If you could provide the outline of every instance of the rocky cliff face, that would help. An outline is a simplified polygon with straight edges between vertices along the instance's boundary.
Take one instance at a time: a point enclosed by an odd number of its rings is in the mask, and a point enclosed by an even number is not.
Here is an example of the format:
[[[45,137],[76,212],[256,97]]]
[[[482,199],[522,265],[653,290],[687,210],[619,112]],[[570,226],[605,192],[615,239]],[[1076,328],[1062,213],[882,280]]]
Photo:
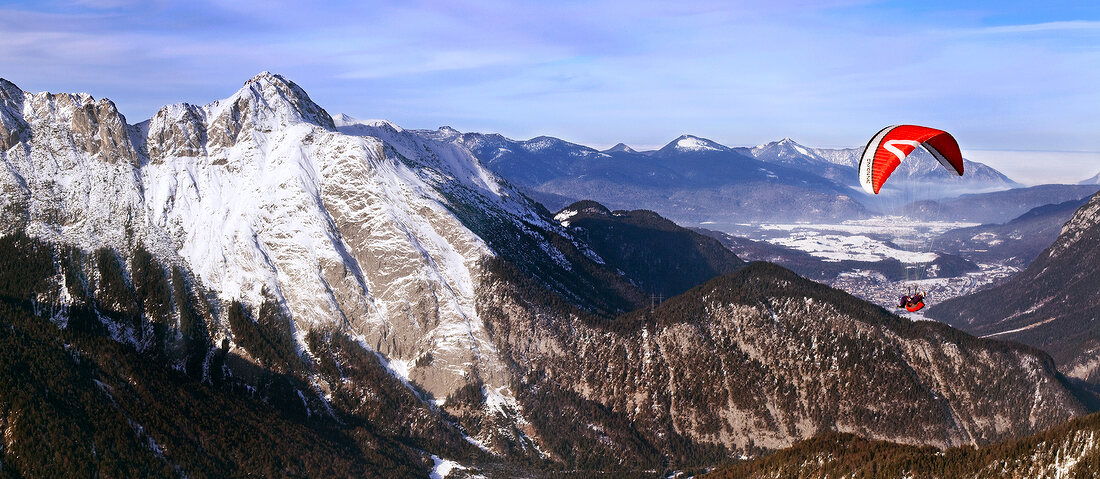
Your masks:
[[[1079,208],[1063,227],[1056,241],[1023,271],[1001,284],[974,294],[949,300],[930,309],[928,314],[974,334],[1021,342],[1041,348],[1051,354],[1065,374],[1093,383],[1100,382],[1100,361],[1096,358],[1100,347],[1100,326],[1096,326],[1096,318],[1100,316],[1100,306],[1095,299],[1100,285],[1100,215],[1100,195],[1093,195],[1089,201]]]
[[[519,281],[497,281],[482,293],[480,306],[503,354],[516,364],[529,366],[523,389],[541,392],[521,396],[521,404],[530,411],[545,408],[545,404],[596,404],[610,412],[607,416],[577,414],[597,430],[606,430],[617,420],[630,425],[648,446],[689,463],[708,459],[706,444],[751,455],[763,449],[783,448],[826,429],[906,443],[946,446],[986,444],[1010,438],[1022,431],[1042,431],[1086,410],[1066,389],[1049,358],[1034,350],[971,337],[934,322],[911,323],[836,290],[808,281],[768,263],[755,263],[740,271],[711,281],[656,307],[605,321],[573,311],[528,306],[553,303],[533,299]],[[635,460],[614,451],[634,448],[623,439],[610,436],[591,440],[592,455]],[[534,417],[536,429],[556,427],[552,418]],[[559,444],[559,454],[568,455],[567,446]]]

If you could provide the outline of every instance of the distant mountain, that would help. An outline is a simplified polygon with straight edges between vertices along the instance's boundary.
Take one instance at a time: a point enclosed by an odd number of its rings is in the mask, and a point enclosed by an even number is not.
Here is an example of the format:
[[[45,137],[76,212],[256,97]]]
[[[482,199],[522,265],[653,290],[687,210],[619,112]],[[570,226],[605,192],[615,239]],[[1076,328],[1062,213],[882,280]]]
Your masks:
[[[868,440],[849,434],[827,434],[803,441],[769,456],[720,467],[699,476],[705,479],[747,479],[785,477],[857,477],[870,479],[919,478],[1004,477],[1034,478],[1045,477],[1100,477],[1100,467],[1094,459],[1100,454],[1100,446],[1094,439],[1100,432],[1100,414],[1094,414],[1032,436],[975,449],[967,447],[940,450],[935,448]]]
[[[857,167],[859,151],[854,151],[854,162],[850,161],[853,157],[846,156],[852,150],[824,150],[808,148],[788,138],[778,141],[772,142],[749,149],[752,155],[756,158],[766,162],[782,164],[790,167],[803,168],[842,184],[859,188]]]
[[[718,275],[730,273],[743,266],[744,262],[715,239],[681,227],[651,211],[643,210],[624,211],[618,210],[613,212],[596,202],[586,200],[573,204],[557,213],[554,217],[575,236],[584,240],[588,246],[611,267],[624,272],[646,292],[664,298],[675,296]]]
[[[477,156],[483,165],[495,173],[516,184],[527,187],[542,184],[551,180],[574,174],[585,165],[598,164],[608,161],[611,157],[592,148],[567,142],[556,138],[543,136],[524,141],[515,141],[496,134],[485,135],[473,133],[460,134],[454,133],[450,138],[467,148]]]
[[[662,148],[653,153],[658,156],[669,157],[674,157],[678,155],[688,153],[725,152],[733,151],[733,149],[708,139],[685,134],[675,139]]]
[[[807,220],[859,218],[868,215],[867,210],[852,197],[858,192],[805,169],[765,163],[753,158],[743,149],[734,149],[704,138],[684,134],[654,152],[638,152],[628,148],[613,148],[603,152],[550,137],[541,137],[525,141],[510,140],[499,135],[464,134],[422,131],[421,134],[438,138],[445,136],[467,148],[489,169],[548,203],[548,207],[559,210],[575,200],[591,199],[615,209],[647,208],[677,222],[694,223],[704,221]]]
[[[925,220],[962,221],[987,224],[1004,223],[1024,214],[1034,208],[1046,205],[1074,201],[1096,193],[1100,185],[1063,185],[1051,184],[986,193],[968,194],[949,199],[935,201],[931,200],[915,202],[905,206],[906,214]]]
[[[606,150],[603,150],[603,153],[609,154],[618,153],[627,153],[631,154],[633,153],[637,153],[637,151],[623,143],[619,143],[614,146]]]
[[[1098,174],[1091,178],[1082,181],[1078,184],[1088,185],[1091,185],[1100,184],[1100,173],[1098,173]]]
[[[894,184],[902,180],[911,183],[927,183],[929,186],[922,186],[918,194],[939,197],[953,196],[968,192],[1016,188],[1022,186],[998,171],[982,163],[964,160],[965,175],[960,177],[948,171],[923,148],[918,148],[905,159],[893,174]],[[811,169],[826,177],[854,188],[860,188],[857,173],[862,148],[833,149],[805,147],[788,138],[751,148],[752,156],[764,161]]]
[[[970,295],[947,300],[930,308],[926,314],[974,334],[1021,342],[1048,351],[1066,375],[1100,385],[1100,362],[1097,355],[1100,350],[1100,304],[1097,300],[1097,293],[1100,289],[1100,195],[1094,195],[1065,225],[1056,241],[1023,271],[1003,283]]]
[[[949,230],[930,242],[934,249],[950,252],[980,263],[1001,263],[1021,268],[1025,267],[1056,240],[1063,226],[1089,198],[1084,197],[1078,200],[1072,200],[1061,203],[1039,206],[1006,223],[1000,224],[989,224]]]

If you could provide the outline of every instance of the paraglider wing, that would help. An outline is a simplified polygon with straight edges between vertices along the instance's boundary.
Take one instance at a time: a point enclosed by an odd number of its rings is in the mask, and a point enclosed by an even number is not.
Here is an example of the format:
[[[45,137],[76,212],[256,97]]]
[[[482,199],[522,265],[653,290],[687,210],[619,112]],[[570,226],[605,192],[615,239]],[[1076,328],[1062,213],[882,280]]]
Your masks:
[[[864,190],[872,194],[878,194],[881,187],[899,165],[902,160],[918,147],[923,147],[928,151],[947,169],[961,176],[963,172],[963,161],[959,145],[952,135],[942,130],[913,125],[895,125],[884,128],[875,135],[867,145],[860,159],[859,172],[860,182]]]

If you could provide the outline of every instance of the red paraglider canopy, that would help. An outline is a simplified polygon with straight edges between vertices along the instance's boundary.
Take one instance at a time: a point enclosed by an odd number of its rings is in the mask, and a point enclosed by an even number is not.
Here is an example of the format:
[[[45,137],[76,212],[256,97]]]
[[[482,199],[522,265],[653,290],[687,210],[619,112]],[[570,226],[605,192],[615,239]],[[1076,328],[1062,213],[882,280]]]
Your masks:
[[[923,146],[928,151],[947,169],[961,176],[963,172],[963,160],[959,145],[952,135],[942,130],[913,125],[897,125],[884,128],[873,137],[866,147],[861,157],[859,169],[860,182],[866,192],[877,195],[881,187],[899,165],[901,161],[919,146]]]

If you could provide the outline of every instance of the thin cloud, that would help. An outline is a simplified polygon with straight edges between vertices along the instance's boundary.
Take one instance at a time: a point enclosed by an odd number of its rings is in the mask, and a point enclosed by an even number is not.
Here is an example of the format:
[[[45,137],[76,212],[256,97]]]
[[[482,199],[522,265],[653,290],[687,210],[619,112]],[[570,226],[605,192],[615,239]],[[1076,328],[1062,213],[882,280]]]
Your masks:
[[[1100,32],[1100,21],[1094,21],[1076,20],[1074,21],[1060,21],[1015,25],[1006,25],[982,28],[975,31],[976,33],[989,34],[1010,34],[1044,32],[1062,32],[1089,31]]]
[[[1100,24],[1091,13],[1061,18],[1050,12],[1028,19],[1011,6],[974,8],[865,1],[721,1],[663,2],[644,0],[525,2],[490,0],[379,2],[208,1],[139,3],[122,0],[78,0],[74,2],[7,4],[0,12],[0,74],[29,90],[84,91],[122,101],[135,118],[154,113],[161,105],[181,101],[206,102],[229,95],[245,79],[262,70],[278,71],[302,85],[321,106],[360,117],[385,118],[411,128],[451,125],[461,130],[487,130],[517,137],[559,133],[571,141],[594,144],[658,144],[687,131],[730,144],[758,144],[790,135],[823,144],[862,144],[865,130],[900,121],[935,123],[961,132],[973,147],[1099,150],[1096,84],[1100,83]]]

